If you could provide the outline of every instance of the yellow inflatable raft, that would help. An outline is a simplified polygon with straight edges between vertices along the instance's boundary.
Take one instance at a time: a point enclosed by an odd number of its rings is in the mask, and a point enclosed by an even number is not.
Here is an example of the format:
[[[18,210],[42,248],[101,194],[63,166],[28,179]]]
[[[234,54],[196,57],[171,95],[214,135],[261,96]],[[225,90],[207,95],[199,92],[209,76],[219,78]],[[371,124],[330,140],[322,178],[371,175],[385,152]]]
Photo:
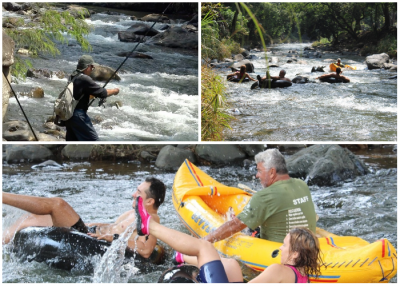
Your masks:
[[[337,67],[340,67],[334,63],[331,63],[330,66],[329,65],[331,71],[335,72]],[[353,67],[349,65],[345,65],[344,69],[345,67],[345,69],[356,70],[356,67]]]
[[[225,186],[212,178],[191,163],[186,160],[177,172],[174,180],[172,197],[174,206],[180,219],[192,234],[202,238],[228,220],[231,213],[238,214],[250,200],[251,194],[239,188]],[[397,273],[397,252],[387,239],[383,239],[370,243],[358,237],[344,237],[335,235],[318,228],[317,233],[320,242],[324,264],[321,268],[321,277],[310,277],[310,282],[325,282],[329,283],[336,282],[342,283],[387,282]],[[270,265],[276,263],[280,263],[280,255],[273,258],[272,253],[280,247],[282,243],[274,242],[237,233],[231,237],[214,245],[220,254],[227,257],[234,257],[254,269],[261,271]]]

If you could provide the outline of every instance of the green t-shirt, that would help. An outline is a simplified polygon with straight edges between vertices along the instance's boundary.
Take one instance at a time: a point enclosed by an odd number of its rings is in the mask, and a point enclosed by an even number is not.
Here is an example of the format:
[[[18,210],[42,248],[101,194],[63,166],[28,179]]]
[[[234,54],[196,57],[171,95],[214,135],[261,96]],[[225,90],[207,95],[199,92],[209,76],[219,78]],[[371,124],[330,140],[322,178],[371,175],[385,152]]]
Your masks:
[[[268,187],[254,194],[252,198],[243,210],[237,217],[250,228],[254,229],[259,226],[261,230],[260,237],[267,240],[278,242],[282,242],[285,237],[290,230],[295,227],[306,227],[315,233],[316,229],[316,215],[309,188],[305,182],[299,179],[290,178],[289,180],[279,181]]]

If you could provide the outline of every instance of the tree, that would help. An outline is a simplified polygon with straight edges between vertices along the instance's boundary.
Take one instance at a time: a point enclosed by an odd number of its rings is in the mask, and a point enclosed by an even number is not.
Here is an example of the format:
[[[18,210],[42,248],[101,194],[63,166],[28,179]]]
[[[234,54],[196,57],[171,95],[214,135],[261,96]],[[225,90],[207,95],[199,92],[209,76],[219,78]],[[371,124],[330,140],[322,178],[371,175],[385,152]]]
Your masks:
[[[53,56],[61,54],[57,47],[57,43],[68,44],[68,38],[71,37],[77,41],[84,51],[91,51],[91,46],[86,37],[90,32],[91,28],[84,20],[84,16],[87,10],[79,11],[77,17],[73,16],[69,11],[58,12],[46,3],[31,3],[34,14],[29,22],[20,21],[14,22],[17,25],[12,28],[7,28],[3,30],[6,33],[15,41],[16,50],[23,48],[28,49],[30,55],[35,56],[42,54]],[[24,78],[27,70],[31,65],[30,61],[21,59],[17,54],[15,57],[15,67],[12,72],[15,76]],[[10,20],[6,18],[6,22]]]

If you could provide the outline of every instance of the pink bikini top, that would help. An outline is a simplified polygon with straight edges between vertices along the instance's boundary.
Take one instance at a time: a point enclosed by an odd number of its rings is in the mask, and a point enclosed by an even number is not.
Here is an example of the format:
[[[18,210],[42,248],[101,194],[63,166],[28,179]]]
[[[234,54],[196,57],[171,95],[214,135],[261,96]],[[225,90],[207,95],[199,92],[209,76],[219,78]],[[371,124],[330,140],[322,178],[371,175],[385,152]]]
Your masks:
[[[309,283],[308,276],[302,276],[301,274],[294,266],[285,264],[285,266],[286,266],[290,268],[294,271],[295,275],[295,283]]]

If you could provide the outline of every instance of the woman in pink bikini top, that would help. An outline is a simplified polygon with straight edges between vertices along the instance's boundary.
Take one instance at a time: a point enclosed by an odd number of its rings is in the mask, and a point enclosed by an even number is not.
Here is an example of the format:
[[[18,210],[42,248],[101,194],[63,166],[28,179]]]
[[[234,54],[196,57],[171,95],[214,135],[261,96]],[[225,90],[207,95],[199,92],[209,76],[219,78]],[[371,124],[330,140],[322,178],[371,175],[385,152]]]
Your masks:
[[[318,277],[320,274],[320,265],[322,265],[322,260],[320,254],[319,242],[316,236],[309,230],[305,228],[295,228],[290,231],[284,239],[283,244],[280,248],[281,254],[281,264],[274,264],[265,269],[261,274],[248,283],[308,283],[309,281],[308,277],[311,275]]]

